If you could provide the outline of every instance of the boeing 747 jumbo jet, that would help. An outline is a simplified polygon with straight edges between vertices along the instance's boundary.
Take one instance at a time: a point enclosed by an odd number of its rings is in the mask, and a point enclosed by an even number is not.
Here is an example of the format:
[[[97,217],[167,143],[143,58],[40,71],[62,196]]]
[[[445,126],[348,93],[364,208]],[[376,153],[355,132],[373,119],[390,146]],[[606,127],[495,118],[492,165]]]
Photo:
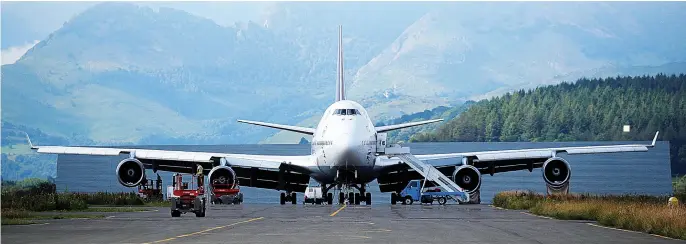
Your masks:
[[[32,148],[39,153],[115,156],[126,153],[129,157],[118,163],[115,174],[121,184],[128,187],[138,186],[145,179],[146,169],[183,173],[194,173],[199,165],[210,182],[220,182],[235,185],[280,190],[280,204],[288,202],[296,203],[296,192],[304,192],[312,178],[321,184],[324,198],[330,205],[333,201],[332,189],[347,189],[349,194],[339,193],[338,202],[342,203],[346,200],[355,204],[371,204],[371,194],[366,191],[367,184],[376,179],[381,192],[391,192],[392,204],[399,200],[397,195],[411,180],[420,179],[439,185],[448,191],[464,192],[467,197],[463,202],[480,203],[481,175],[542,168],[542,175],[549,190],[563,190],[568,186],[571,174],[570,164],[556,154],[580,154],[646,151],[655,145],[657,133],[651,144],[639,144],[531,149],[420,155],[412,155],[407,147],[386,146],[386,132],[441,121],[441,119],[375,127],[367,111],[359,103],[346,99],[343,72],[342,30],[339,25],[337,78],[335,102],[326,109],[316,128],[311,128],[243,120],[239,122],[289,131],[313,136],[310,155],[295,156],[257,155],[140,149],[132,148],[113,148],[54,146],[34,146],[26,135]],[[432,166],[425,161],[452,158],[457,160],[446,165]]]

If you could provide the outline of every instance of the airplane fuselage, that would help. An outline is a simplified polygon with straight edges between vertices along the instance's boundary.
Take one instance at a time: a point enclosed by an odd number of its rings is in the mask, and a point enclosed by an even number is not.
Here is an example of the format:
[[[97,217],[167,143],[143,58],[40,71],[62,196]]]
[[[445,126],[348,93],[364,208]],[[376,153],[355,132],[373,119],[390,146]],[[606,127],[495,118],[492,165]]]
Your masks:
[[[312,177],[316,180],[323,183],[345,182],[363,184],[372,181],[376,176],[374,170],[377,135],[375,128],[366,110],[358,103],[348,100],[341,100],[329,106],[324,113],[315,131],[311,144],[311,154],[316,161],[317,169],[313,171]]]

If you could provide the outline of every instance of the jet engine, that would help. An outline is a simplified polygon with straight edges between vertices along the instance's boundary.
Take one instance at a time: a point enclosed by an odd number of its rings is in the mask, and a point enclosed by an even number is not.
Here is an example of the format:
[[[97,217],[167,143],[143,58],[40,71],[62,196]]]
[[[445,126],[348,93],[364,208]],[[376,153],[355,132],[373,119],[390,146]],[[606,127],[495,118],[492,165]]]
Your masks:
[[[460,187],[466,191],[466,193],[471,194],[476,192],[480,189],[480,185],[481,175],[479,171],[476,167],[469,165],[462,165],[455,170],[453,174],[453,179],[456,184]]]
[[[208,175],[209,182],[210,187],[213,187],[215,185],[220,186],[224,186],[221,188],[231,188],[231,189],[236,187],[236,182],[237,180],[236,175],[232,168],[228,166],[217,166],[212,168]]]
[[[138,160],[134,158],[129,158],[121,161],[116,168],[116,172],[119,182],[123,185],[127,187],[134,187],[139,185],[145,178],[145,169],[142,163]]]
[[[554,157],[545,161],[542,168],[543,177],[547,185],[549,191],[556,192],[568,192],[569,181],[571,176],[571,168],[569,164],[565,159],[558,157]]]

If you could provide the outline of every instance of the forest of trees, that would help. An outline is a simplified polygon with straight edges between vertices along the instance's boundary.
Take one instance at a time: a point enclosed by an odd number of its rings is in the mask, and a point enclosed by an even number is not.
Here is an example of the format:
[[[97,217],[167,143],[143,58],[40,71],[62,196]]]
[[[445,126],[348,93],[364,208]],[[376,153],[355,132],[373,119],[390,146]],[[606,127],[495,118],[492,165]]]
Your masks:
[[[478,142],[521,141],[629,141],[633,140],[650,141],[656,131],[660,131],[659,140],[670,140],[670,152],[673,173],[686,174],[686,75],[666,75],[660,74],[655,76],[625,77],[617,77],[602,79],[581,79],[574,83],[565,83],[537,88],[533,90],[522,90],[488,100],[479,101],[457,117],[431,132],[415,134],[410,141],[473,141]],[[632,130],[628,133],[622,132],[623,125],[630,125]]]

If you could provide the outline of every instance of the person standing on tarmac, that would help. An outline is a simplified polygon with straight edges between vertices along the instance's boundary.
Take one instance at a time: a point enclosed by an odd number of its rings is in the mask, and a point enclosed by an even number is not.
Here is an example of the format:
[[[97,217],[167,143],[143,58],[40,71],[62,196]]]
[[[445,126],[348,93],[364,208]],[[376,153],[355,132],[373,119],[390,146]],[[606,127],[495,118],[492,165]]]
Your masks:
[[[197,164],[196,174],[197,178],[197,183],[198,189],[203,189],[204,191],[204,175],[203,177],[204,170],[201,164]]]
[[[197,176],[202,176],[203,174],[204,169],[203,168],[201,165],[202,164],[197,164],[197,168],[196,173]]]

